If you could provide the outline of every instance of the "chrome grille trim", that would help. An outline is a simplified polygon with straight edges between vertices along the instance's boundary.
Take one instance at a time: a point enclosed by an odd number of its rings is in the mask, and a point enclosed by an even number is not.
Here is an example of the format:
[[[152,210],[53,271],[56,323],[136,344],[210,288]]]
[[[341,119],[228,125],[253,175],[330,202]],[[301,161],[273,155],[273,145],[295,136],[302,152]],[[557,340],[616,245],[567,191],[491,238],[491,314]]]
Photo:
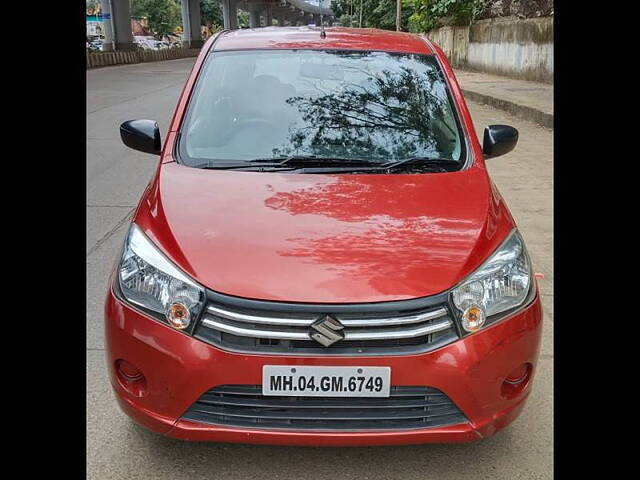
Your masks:
[[[444,321],[415,328],[402,330],[398,329],[389,330],[385,329],[372,329],[361,332],[345,331],[345,340],[374,340],[411,338],[418,337],[447,330],[453,326],[452,322],[448,319],[444,320]]]
[[[420,323],[447,315],[447,310],[441,307],[435,310],[414,315],[403,316],[399,317],[381,318],[349,319],[338,316],[341,323],[346,327],[360,327],[383,326],[390,326]]]
[[[422,336],[446,330],[452,326],[452,322],[448,319],[440,322],[410,329],[368,329],[364,331],[355,331],[345,330],[344,335],[344,340],[373,340],[410,338]],[[228,333],[239,336],[285,340],[312,340],[308,331],[293,331],[271,330],[248,328],[235,326],[209,318],[205,318],[202,322],[203,325]],[[341,320],[341,323],[346,323]]]
[[[219,317],[239,322],[288,326],[309,326],[314,322],[317,317],[299,318],[284,318],[259,316],[244,314],[223,309],[212,305],[207,305],[207,311]]]
[[[238,327],[214,320],[206,317],[202,322],[202,324],[208,327],[238,336],[286,340],[311,340],[308,331],[289,331],[267,330]]]
[[[290,326],[310,326],[319,316],[309,316],[304,318],[298,317],[287,318],[281,317],[260,316],[245,314],[224,309],[211,305],[207,305],[207,311],[219,317],[238,322],[243,322],[259,324]],[[336,316],[345,327],[361,327],[402,325],[420,323],[447,315],[447,310],[441,307],[435,310],[412,315],[386,318],[376,318],[354,319],[344,318]]]
[[[193,336],[199,340],[227,351],[248,354],[324,356],[374,356],[419,354],[437,349],[456,341],[460,338],[460,332],[450,300],[450,293],[446,292],[424,297],[392,301],[361,303],[296,303],[236,297],[207,290],[207,304],[193,328]],[[343,328],[338,329],[342,338],[330,343],[316,337],[323,332],[317,329],[332,319],[339,321]]]

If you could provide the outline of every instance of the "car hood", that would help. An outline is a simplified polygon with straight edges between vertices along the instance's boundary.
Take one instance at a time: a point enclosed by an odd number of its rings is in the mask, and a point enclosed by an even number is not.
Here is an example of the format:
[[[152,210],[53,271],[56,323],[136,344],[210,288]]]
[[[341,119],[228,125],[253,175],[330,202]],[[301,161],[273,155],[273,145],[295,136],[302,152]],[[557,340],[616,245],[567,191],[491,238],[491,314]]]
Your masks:
[[[483,167],[475,167],[459,172],[432,174],[352,174],[334,175],[241,172],[194,169],[174,163],[162,164],[142,200],[134,220],[171,260],[201,284],[217,292],[241,297],[278,301],[324,303],[352,303],[400,300],[437,294],[454,286],[481,264],[513,227],[512,220],[499,195],[492,185]]]

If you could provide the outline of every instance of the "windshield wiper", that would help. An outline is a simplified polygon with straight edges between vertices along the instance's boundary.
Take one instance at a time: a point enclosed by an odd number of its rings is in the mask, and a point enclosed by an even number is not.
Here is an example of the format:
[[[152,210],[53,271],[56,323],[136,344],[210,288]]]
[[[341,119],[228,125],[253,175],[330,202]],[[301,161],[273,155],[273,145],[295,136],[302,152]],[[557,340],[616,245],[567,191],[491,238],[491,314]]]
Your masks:
[[[319,157],[311,155],[294,155],[283,157],[260,158],[243,161],[218,161],[197,165],[198,168],[228,170],[267,171],[302,170],[302,173],[320,173],[324,170],[331,172],[341,172],[346,173],[351,170],[364,172],[389,171],[407,166],[426,167],[440,167],[446,171],[458,170],[460,162],[451,159],[432,157],[413,157],[391,162],[382,163],[366,159],[356,158],[324,157]]]
[[[456,160],[444,158],[432,157],[412,157],[404,159],[380,165],[382,166],[380,167],[388,170],[395,169],[402,166],[438,166],[443,167],[447,170],[452,167],[456,167],[460,166],[460,162]]]
[[[371,160],[359,158],[327,157],[321,157],[314,155],[291,155],[287,156],[254,159],[249,161],[250,163],[277,162],[274,164],[281,166],[300,166],[305,167],[316,166],[320,167],[325,166],[353,166],[355,165],[380,166],[380,163]]]
[[[256,165],[246,161],[238,162],[217,162],[212,162],[194,165],[193,168],[210,169],[217,169],[221,170],[230,169],[244,169],[253,170],[257,171],[263,168],[276,168],[289,169],[293,168],[279,163],[263,163]]]
[[[210,169],[245,169],[253,171],[262,171],[262,169],[277,170],[289,170],[303,167],[334,167],[339,166],[344,167],[363,166],[380,166],[380,163],[365,159],[353,158],[325,157],[319,157],[312,155],[294,155],[290,156],[259,158],[249,160],[235,161],[228,160],[224,161],[218,160],[194,166],[197,168]]]

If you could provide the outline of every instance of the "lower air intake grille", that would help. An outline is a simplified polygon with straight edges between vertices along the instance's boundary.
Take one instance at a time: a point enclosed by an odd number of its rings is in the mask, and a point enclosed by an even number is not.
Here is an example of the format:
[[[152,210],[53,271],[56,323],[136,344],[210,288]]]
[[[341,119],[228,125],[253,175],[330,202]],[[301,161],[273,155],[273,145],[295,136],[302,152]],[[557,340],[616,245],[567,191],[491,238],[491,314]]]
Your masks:
[[[467,418],[442,391],[429,387],[391,387],[390,398],[355,398],[262,396],[261,386],[245,385],[225,385],[216,387],[206,393],[183,415],[183,419],[201,423],[229,426],[269,429],[316,430],[332,431],[339,430],[396,430],[438,427],[469,422]]]

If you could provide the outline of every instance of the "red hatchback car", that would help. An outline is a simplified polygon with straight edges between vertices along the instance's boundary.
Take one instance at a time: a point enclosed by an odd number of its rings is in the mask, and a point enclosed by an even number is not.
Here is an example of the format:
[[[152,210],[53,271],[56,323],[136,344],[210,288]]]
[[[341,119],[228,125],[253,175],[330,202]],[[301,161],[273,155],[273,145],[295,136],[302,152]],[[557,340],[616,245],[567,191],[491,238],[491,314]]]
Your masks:
[[[329,28],[324,37],[316,27],[223,31],[206,42],[185,85],[162,149],[158,124],[149,120],[132,120],[120,126],[125,145],[161,156],[158,168],[140,201],[111,280],[105,308],[108,370],[120,407],[137,422],[160,434],[185,440],[298,445],[370,445],[471,441],[491,435],[514,420],[523,408],[535,374],[542,327],[541,303],[529,256],[509,210],[486,171],[484,159],[511,151],[519,132],[503,124],[486,127],[481,148],[466,105],[449,63],[438,46],[411,34],[362,29]]]

